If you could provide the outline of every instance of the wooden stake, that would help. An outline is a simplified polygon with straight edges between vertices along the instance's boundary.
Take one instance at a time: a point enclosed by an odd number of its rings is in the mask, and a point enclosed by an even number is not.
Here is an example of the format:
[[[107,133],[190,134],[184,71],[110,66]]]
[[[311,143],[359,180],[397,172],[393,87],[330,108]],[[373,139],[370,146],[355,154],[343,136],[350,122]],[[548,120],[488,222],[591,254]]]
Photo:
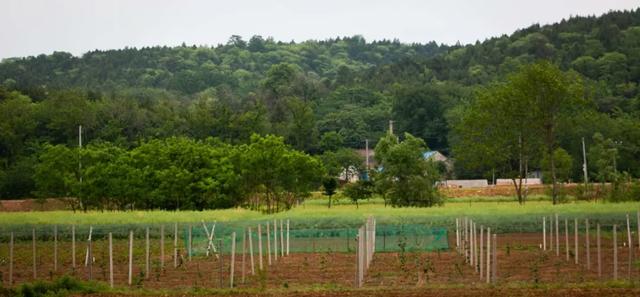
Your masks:
[[[549,250],[552,251],[553,249],[553,241],[554,243],[553,234],[553,218],[551,215],[549,218]]]
[[[628,250],[628,274],[627,276],[630,281],[631,279],[631,274],[633,259],[633,255],[634,251],[632,238],[631,231],[629,215],[627,213],[626,217],[627,223],[627,230]]]
[[[569,258],[569,242],[568,225],[568,219],[565,219],[565,243],[566,259],[567,263],[570,259]]]
[[[57,272],[58,266],[58,226],[56,225],[54,225],[54,249],[53,253],[54,261],[54,272]]]
[[[456,237],[456,249],[459,254],[460,250],[460,245],[459,228],[459,220],[460,219],[456,218],[455,223],[455,227],[456,227],[455,231]]]
[[[133,267],[133,231],[129,231],[129,246],[128,269],[128,285],[132,285]]]
[[[32,228],[32,250],[33,274],[33,278],[34,280],[37,279],[37,260],[36,241],[36,237],[35,228]]]
[[[558,214],[556,214],[556,225],[555,223],[556,229],[556,257],[560,257],[560,233],[558,229]]]
[[[244,230],[243,234],[243,238],[242,243],[243,241],[242,250],[242,264],[241,269],[242,279],[242,283],[245,283],[246,258],[247,242],[247,230]]]
[[[231,248],[230,277],[230,288],[234,288],[234,278],[235,258],[236,238],[236,234],[234,231],[231,235]]]
[[[253,249],[252,236],[252,232],[251,227],[248,228],[249,238],[249,246],[250,260],[251,274],[255,276],[254,259]]]
[[[72,225],[72,267],[75,272],[76,264],[76,250],[75,229],[75,225]]]
[[[88,240],[87,250],[88,268],[88,279],[91,280],[92,280],[92,266],[93,262],[92,247],[92,240],[91,235]]]
[[[259,224],[258,227],[258,245],[259,263],[259,269],[262,270],[263,270],[263,259],[262,240],[262,235],[261,224]]]
[[[284,227],[283,229],[284,224],[282,218],[280,221],[280,247],[281,257],[284,257],[285,250],[284,243]]]
[[[469,224],[470,224],[469,234],[470,233],[469,239],[470,246],[469,244],[470,250],[470,252],[469,263],[472,268],[474,265],[474,252],[475,246],[474,248],[475,243],[473,229],[474,229],[474,225],[475,223],[471,220]]]
[[[543,228],[542,226],[543,232],[543,251],[546,251],[546,217],[543,217]]]
[[[494,282],[494,284],[497,280],[497,234],[493,233],[495,234],[492,234],[493,238],[493,243],[492,247],[493,251],[492,268],[492,282]]]
[[[174,268],[177,268],[178,264],[178,223],[175,223],[174,226],[174,245],[173,252]]]
[[[487,245],[486,266],[486,283],[490,283],[491,279],[491,235],[491,229],[487,227]]]
[[[574,220],[574,224],[575,232],[574,230],[575,248],[575,264],[578,264],[579,260],[579,256],[578,239],[578,221],[576,217]]]
[[[479,255],[479,270],[480,278],[482,281],[484,269],[483,265],[484,263],[484,237],[484,228],[481,224],[480,229],[480,235],[479,246],[480,250]]]
[[[149,278],[150,274],[150,248],[149,227],[146,228],[145,241],[145,278]]]
[[[585,246],[586,253],[587,269],[590,270],[591,268],[590,246],[590,244],[589,231],[590,227],[588,218],[586,219],[585,220],[585,237],[586,241]]]
[[[613,276],[614,280],[617,280],[618,276],[618,262],[617,243],[617,225],[614,224],[613,227]]]
[[[164,270],[165,258],[165,248],[164,239],[165,235],[164,234],[164,225],[161,225],[160,228],[160,266],[161,270]]]
[[[192,259],[192,227],[193,226],[189,225],[188,232],[188,261],[191,261]]]
[[[640,211],[637,211],[637,227],[638,243],[638,247],[640,250]]]
[[[114,276],[113,265],[113,245],[112,234],[110,231],[108,235],[109,253],[109,279],[110,287],[113,288],[114,286],[114,279],[113,274]]]
[[[600,225],[598,222],[597,227],[597,259],[598,273],[598,277],[601,278],[602,276],[601,256],[601,242],[600,229]]]
[[[13,275],[14,257],[14,252],[13,254],[14,248],[14,232],[11,232],[10,236],[9,251],[9,286],[13,286]]]
[[[270,265],[272,264],[271,255],[271,245],[270,241],[271,241],[269,221],[267,221],[266,226],[266,231],[267,231],[266,235],[267,241],[267,249],[268,261],[268,265]]]
[[[286,228],[286,253],[287,257],[289,255],[290,247],[290,221],[291,220],[287,219]]]
[[[274,261],[277,261],[278,257],[278,238],[277,225],[277,221],[275,218],[273,223],[274,231],[273,229],[274,233],[273,235],[275,237],[273,238],[274,244]]]

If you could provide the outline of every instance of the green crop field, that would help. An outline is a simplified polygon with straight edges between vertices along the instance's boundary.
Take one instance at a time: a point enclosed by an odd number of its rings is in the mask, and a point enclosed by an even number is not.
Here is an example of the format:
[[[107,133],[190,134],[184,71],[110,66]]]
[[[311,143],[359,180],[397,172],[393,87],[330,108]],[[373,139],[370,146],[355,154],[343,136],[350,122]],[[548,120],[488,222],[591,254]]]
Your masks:
[[[0,224],[4,229],[32,224],[87,225],[102,225],[119,224],[124,225],[174,223],[197,223],[204,220],[210,222],[216,221],[240,225],[272,219],[290,219],[294,227],[324,228],[354,226],[359,225],[367,216],[375,216],[379,223],[392,224],[425,224],[433,226],[453,226],[456,217],[468,216],[483,224],[493,226],[499,232],[533,232],[538,230],[542,216],[547,216],[557,213],[563,218],[588,218],[605,224],[622,223],[628,213],[635,221],[636,211],[640,209],[640,203],[636,202],[615,203],[591,202],[572,202],[554,206],[543,197],[535,197],[524,205],[520,205],[507,197],[498,198],[494,197],[489,198],[475,197],[476,198],[450,199],[444,206],[428,208],[396,208],[385,206],[381,198],[363,202],[357,207],[345,200],[338,200],[331,209],[327,208],[327,200],[313,199],[288,211],[272,214],[265,214],[240,208],[223,210],[195,211],[151,211],[105,212],[91,211],[86,213],[66,211],[4,213],[0,218]]]

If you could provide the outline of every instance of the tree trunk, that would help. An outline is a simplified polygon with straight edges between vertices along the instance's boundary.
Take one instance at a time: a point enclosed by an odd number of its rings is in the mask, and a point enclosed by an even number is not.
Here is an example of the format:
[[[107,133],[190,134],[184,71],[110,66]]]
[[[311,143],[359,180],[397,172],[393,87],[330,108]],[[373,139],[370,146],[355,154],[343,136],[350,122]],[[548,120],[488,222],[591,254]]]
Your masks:
[[[516,193],[518,200],[519,204],[523,204],[522,189],[522,178],[521,175],[518,179],[514,178],[512,178],[512,179]],[[516,181],[517,180],[519,181]]]
[[[556,175],[555,160],[552,147],[551,146],[550,159],[551,170],[552,180],[552,197],[553,203],[554,205],[558,203],[557,198],[557,180]]]

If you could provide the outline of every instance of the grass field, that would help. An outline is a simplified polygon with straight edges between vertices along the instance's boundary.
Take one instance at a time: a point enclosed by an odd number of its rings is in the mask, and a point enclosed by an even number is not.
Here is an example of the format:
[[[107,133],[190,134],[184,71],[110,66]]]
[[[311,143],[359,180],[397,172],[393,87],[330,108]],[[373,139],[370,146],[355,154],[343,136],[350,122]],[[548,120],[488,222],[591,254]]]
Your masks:
[[[575,201],[554,206],[544,197],[535,197],[524,205],[520,205],[508,197],[471,197],[459,199],[450,199],[444,206],[428,208],[396,208],[385,206],[381,199],[374,199],[360,203],[359,207],[345,200],[338,200],[331,209],[327,208],[327,201],[318,199],[309,200],[303,204],[288,211],[269,215],[240,208],[223,210],[197,211],[170,211],[86,212],[57,211],[43,212],[23,212],[3,213],[0,217],[0,225],[6,228],[17,225],[35,224],[86,225],[117,224],[135,224],[184,223],[206,221],[215,221],[236,224],[274,219],[288,218],[297,226],[313,227],[358,225],[365,218],[372,215],[381,223],[393,224],[414,223],[443,226],[452,226],[456,217],[467,216],[485,224],[494,226],[498,232],[526,232],[535,231],[542,217],[558,213],[561,217],[582,219],[587,218],[606,224],[622,222],[626,213],[635,219],[635,212],[640,209],[640,202],[612,203]]]

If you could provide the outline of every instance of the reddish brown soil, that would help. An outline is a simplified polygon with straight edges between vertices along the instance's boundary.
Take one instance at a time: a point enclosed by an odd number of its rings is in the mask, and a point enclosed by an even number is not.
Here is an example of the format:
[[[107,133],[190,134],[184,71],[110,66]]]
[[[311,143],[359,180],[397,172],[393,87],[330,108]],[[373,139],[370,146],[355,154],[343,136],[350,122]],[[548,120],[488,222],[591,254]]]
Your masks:
[[[598,278],[596,243],[592,238],[590,253],[591,267],[587,268],[584,238],[580,238],[579,263],[575,265],[573,257],[574,241],[570,239],[571,259],[566,262],[564,236],[560,241],[560,255],[556,256],[556,250],[543,252],[538,247],[542,237],[538,234],[499,234],[498,241],[497,290],[488,286],[485,280],[454,251],[423,253],[376,253],[365,278],[364,290],[352,290],[355,277],[355,253],[297,253],[277,260],[269,267],[267,257],[263,261],[266,271],[251,276],[249,256],[245,258],[245,277],[243,282],[242,254],[236,254],[235,285],[247,294],[314,296],[423,296],[428,292],[428,296],[471,296],[467,291],[475,292],[474,296],[504,295],[515,296],[609,296],[640,295],[639,291],[616,289],[565,289],[587,282],[613,279],[613,259],[611,238],[602,238],[602,277]],[[221,273],[219,260],[214,257],[194,257],[191,262],[187,259],[177,268],[173,268],[171,243],[165,243],[165,269],[160,270],[158,241],[152,241],[152,263],[149,275],[144,277],[144,247],[141,241],[137,241],[134,251],[134,274],[132,287],[147,289],[169,288],[176,289],[207,288],[229,288],[229,255],[224,256]],[[76,251],[77,271],[71,270],[71,250],[69,242],[59,243],[59,270],[53,273],[52,242],[40,242],[38,246],[37,274],[39,279],[51,279],[58,275],[73,274],[82,279],[88,278],[89,269],[83,265],[85,246],[79,242]],[[14,281],[18,283],[32,280],[31,242],[17,242],[15,250]],[[115,284],[119,287],[127,287],[128,270],[127,242],[118,239],[115,243]],[[92,267],[92,279],[108,281],[108,258],[106,241],[99,239],[93,243],[95,262]],[[618,247],[618,279],[628,278],[628,247]],[[0,248],[0,269],[4,285],[8,280],[8,264],[6,244]],[[538,285],[545,286],[550,285],[566,287],[550,291],[529,288]],[[637,267],[631,269],[631,279],[638,279],[640,275]],[[258,271],[258,262],[256,254],[254,270]]]
[[[0,200],[0,212],[12,212],[35,211],[44,211],[63,210],[70,209],[69,202],[62,199],[55,199],[51,198],[49,199],[44,199],[40,200],[34,199],[8,200]]]

